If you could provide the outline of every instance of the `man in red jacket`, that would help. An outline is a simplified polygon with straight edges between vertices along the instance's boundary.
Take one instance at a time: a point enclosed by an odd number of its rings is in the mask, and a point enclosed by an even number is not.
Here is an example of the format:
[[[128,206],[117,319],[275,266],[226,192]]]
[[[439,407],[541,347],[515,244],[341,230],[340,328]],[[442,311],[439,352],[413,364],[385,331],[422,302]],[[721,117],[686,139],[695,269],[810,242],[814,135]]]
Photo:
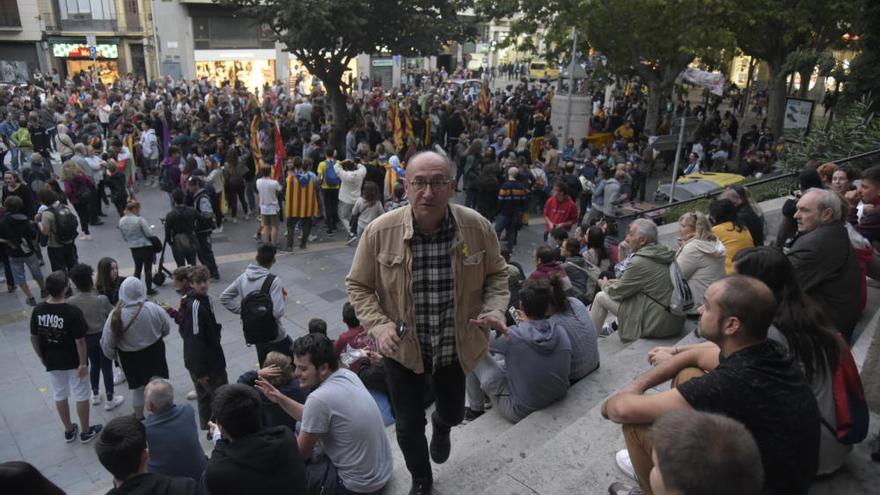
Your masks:
[[[577,206],[568,193],[566,186],[561,182],[557,181],[554,185],[551,196],[546,202],[544,206],[544,217],[546,222],[546,226],[543,238],[546,241],[551,230],[557,227],[563,228],[567,233],[575,223],[577,223],[579,214]]]

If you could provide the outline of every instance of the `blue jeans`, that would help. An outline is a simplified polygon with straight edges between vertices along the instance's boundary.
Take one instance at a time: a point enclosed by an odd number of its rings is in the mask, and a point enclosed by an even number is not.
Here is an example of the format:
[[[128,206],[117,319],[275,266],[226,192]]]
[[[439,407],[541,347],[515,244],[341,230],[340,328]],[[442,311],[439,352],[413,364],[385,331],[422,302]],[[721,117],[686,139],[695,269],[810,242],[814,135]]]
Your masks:
[[[113,362],[105,356],[100,346],[101,332],[86,335],[87,357],[88,355],[90,382],[93,394],[98,394],[99,390],[99,386],[100,376],[103,375],[105,389],[108,400],[113,400],[114,391],[113,372]]]
[[[504,214],[500,214],[496,218],[495,227],[496,234],[500,239],[502,231],[506,231],[506,246],[508,251],[512,252],[516,243],[519,221],[519,219],[516,215],[510,216]]]

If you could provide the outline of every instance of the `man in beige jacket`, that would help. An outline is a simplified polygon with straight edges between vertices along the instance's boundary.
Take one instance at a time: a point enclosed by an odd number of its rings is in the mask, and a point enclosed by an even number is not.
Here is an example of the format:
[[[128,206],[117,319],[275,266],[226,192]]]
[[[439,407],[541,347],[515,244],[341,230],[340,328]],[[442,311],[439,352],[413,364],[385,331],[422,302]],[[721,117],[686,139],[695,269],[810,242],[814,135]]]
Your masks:
[[[411,494],[430,494],[433,481],[425,432],[424,393],[429,386],[435,398],[436,409],[432,416],[433,434],[430,445],[430,458],[439,464],[447,461],[451,448],[449,434],[451,427],[460,423],[464,415],[465,377],[488,352],[488,330],[492,327],[506,332],[503,314],[509,300],[506,268],[492,224],[473,210],[449,203],[454,194],[454,171],[447,158],[435,152],[422,152],[413,157],[406,172],[406,192],[410,205],[383,215],[368,225],[360,241],[346,282],[350,299],[362,324],[377,341],[385,363],[391,401],[394,409],[398,442],[413,480]]]

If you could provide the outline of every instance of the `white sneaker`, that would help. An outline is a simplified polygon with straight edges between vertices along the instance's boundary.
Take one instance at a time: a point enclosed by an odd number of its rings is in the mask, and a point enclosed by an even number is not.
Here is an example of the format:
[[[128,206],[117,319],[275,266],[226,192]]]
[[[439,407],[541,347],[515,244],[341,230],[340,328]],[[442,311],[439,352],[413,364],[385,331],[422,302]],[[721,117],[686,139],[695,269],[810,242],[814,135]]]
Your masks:
[[[318,236],[314,234],[310,234],[308,240],[310,242],[312,242],[318,239]]]
[[[118,385],[126,381],[126,378],[124,373],[121,368],[114,368],[114,372],[113,379],[114,385]]]
[[[233,216],[231,220],[233,224],[237,224],[238,222],[237,218]]]
[[[217,233],[222,233],[223,231],[223,225],[220,225],[212,232]]]
[[[120,405],[124,402],[124,396],[120,395],[114,395],[112,399],[107,401],[104,406],[105,411],[110,411],[114,409]]]
[[[197,394],[195,390],[190,390],[186,395],[186,399],[189,400],[196,400],[197,398]]]
[[[91,404],[96,406],[101,404],[102,400],[100,394],[93,394],[91,400]]]
[[[627,449],[622,449],[617,452],[615,456],[616,463],[622,472],[632,479],[638,482],[638,479],[631,461],[630,456]]]

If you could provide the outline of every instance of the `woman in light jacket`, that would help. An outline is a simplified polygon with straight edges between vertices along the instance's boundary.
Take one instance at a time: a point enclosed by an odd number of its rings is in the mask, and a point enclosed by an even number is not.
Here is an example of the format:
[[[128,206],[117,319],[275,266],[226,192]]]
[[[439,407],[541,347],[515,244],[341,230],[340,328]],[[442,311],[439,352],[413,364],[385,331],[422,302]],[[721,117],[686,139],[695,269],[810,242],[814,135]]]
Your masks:
[[[140,203],[134,199],[130,199],[126,207],[125,214],[119,221],[118,227],[124,240],[130,249],[135,266],[134,277],[140,279],[142,271],[145,271],[145,280],[147,291],[147,295],[151,296],[157,293],[152,288],[152,266],[155,254],[153,245],[150,239],[154,234],[147,222],[140,214]]]
[[[68,134],[69,131],[67,126],[63,124],[60,124],[56,126],[57,133],[54,139],[56,149],[60,154],[62,163],[66,162],[74,156],[74,142]]]
[[[725,276],[725,250],[723,245],[713,233],[708,217],[700,212],[689,212],[682,215],[679,219],[680,246],[676,254],[676,261],[680,267],[682,276],[687,282],[693,297],[694,305],[688,314],[693,315],[698,315],[698,308],[702,305],[705,292],[709,285]]]
[[[128,277],[122,283],[119,294],[119,302],[105,322],[101,339],[101,347],[105,355],[110,359],[118,359],[125,373],[129,388],[132,392],[132,401],[135,418],[144,419],[144,388],[153,376],[169,377],[163,338],[169,334],[172,322],[166,311],[154,303],[146,300],[144,284],[136,278]]]

